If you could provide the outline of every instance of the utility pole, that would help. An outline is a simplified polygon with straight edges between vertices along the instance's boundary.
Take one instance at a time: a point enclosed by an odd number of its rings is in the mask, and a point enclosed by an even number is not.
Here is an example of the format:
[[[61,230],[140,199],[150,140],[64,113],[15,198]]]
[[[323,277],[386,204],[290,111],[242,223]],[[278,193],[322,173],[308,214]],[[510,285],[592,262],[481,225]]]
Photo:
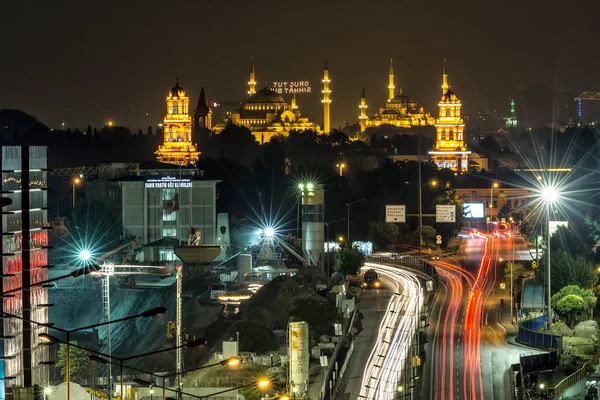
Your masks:
[[[418,176],[419,198],[419,255],[423,254],[422,253],[422,246],[423,242],[422,229],[422,187],[421,164],[421,143],[420,134],[418,134]]]

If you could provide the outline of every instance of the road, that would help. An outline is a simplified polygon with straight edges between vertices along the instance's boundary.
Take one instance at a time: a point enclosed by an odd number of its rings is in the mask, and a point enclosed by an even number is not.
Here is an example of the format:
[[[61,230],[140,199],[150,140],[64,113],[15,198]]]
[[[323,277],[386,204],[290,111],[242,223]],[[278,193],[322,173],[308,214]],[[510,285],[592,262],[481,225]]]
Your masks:
[[[389,400],[397,398],[399,390],[407,395],[415,386],[411,384],[413,370],[411,363],[416,351],[416,331],[423,302],[423,288],[418,278],[413,273],[391,266],[367,261],[364,268],[373,268],[378,272],[383,283],[382,289],[364,291],[358,308],[364,315],[362,322],[365,331],[356,335],[355,348],[350,369],[343,382],[344,392],[338,399],[374,399]]]
[[[426,347],[427,361],[424,370],[423,399],[500,399],[509,398],[506,392],[509,376],[507,371],[512,363],[518,362],[518,355],[526,349],[507,345],[504,337],[505,331],[499,322],[510,313],[508,290],[499,290],[499,283],[505,280],[500,259],[531,259],[525,240],[519,237],[508,240],[500,240],[487,234],[463,240],[459,257],[432,262],[438,270],[441,284],[431,316],[429,333],[430,341]],[[501,300],[506,293],[507,303],[501,306]],[[508,276],[507,289],[511,285]]]

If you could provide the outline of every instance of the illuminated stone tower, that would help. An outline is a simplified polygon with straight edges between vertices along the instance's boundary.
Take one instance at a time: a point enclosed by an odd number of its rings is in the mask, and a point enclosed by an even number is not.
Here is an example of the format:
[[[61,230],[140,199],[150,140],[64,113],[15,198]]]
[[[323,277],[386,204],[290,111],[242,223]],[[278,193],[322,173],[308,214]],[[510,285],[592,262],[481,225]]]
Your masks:
[[[254,95],[256,92],[256,84],[255,69],[253,59],[252,57],[250,66],[249,75],[248,88],[249,86],[248,95],[250,96]]]
[[[291,106],[290,107],[293,112],[297,112],[298,110],[296,95],[295,92],[292,97],[291,104]]]
[[[155,153],[159,162],[181,165],[186,166],[196,162],[200,154],[195,144],[192,143],[192,120],[189,110],[189,99],[186,95],[184,89],[180,87],[177,80],[175,86],[170,90],[166,99],[167,113],[163,121],[164,142]]]
[[[446,66],[446,61],[444,58],[444,63],[442,85],[442,95],[438,105],[439,111],[439,115],[436,121],[436,140],[434,150],[429,152],[432,157],[432,161],[440,168],[448,168],[457,171],[468,170],[468,156],[471,152],[467,151],[466,144],[464,140],[464,123],[461,113],[462,105],[457,95],[451,91],[448,81],[448,76]]]
[[[393,100],[395,96],[395,86],[394,77],[393,62],[391,58],[390,60],[389,76],[388,87],[388,102]]]
[[[368,118],[367,113],[367,106],[365,92],[365,88],[363,85],[362,92],[362,93],[359,106],[360,115],[359,113],[359,118],[360,132],[364,132],[366,128],[366,123]]]
[[[328,66],[327,57],[325,57],[325,63],[323,77],[322,81],[323,87],[322,93],[323,113],[323,133],[330,134],[330,107],[331,101],[330,96],[331,92],[330,87],[330,80]]]

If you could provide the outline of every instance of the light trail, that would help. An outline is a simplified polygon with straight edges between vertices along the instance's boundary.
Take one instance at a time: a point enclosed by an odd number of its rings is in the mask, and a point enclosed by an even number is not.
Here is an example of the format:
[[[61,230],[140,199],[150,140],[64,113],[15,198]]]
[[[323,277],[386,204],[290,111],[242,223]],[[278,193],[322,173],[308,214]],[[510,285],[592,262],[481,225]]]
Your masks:
[[[419,314],[424,300],[422,287],[419,278],[412,272],[388,265],[370,262],[366,262],[363,268],[368,269],[373,268],[389,282],[393,285],[392,289],[398,294],[391,298],[381,323],[376,341],[365,368],[359,396],[362,399],[391,400],[397,398],[399,385],[403,386],[404,390],[408,390],[410,381],[410,370],[405,367],[412,365],[413,349],[415,345],[415,336],[419,322]]]

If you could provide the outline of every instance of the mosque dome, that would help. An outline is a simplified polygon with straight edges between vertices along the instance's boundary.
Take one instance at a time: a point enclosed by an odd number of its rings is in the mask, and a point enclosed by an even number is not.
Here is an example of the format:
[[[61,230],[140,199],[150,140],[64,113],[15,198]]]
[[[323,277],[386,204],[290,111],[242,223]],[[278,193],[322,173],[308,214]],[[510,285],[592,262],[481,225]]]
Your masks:
[[[247,103],[261,104],[274,103],[285,103],[284,98],[278,93],[265,87],[264,89],[258,91],[254,94],[248,99]]]
[[[392,99],[388,102],[395,104],[402,104],[411,102],[411,100],[409,96],[401,94],[397,95]]]
[[[459,103],[460,101],[457,95],[450,90],[449,88],[442,96],[442,100],[443,102],[452,103]]]

